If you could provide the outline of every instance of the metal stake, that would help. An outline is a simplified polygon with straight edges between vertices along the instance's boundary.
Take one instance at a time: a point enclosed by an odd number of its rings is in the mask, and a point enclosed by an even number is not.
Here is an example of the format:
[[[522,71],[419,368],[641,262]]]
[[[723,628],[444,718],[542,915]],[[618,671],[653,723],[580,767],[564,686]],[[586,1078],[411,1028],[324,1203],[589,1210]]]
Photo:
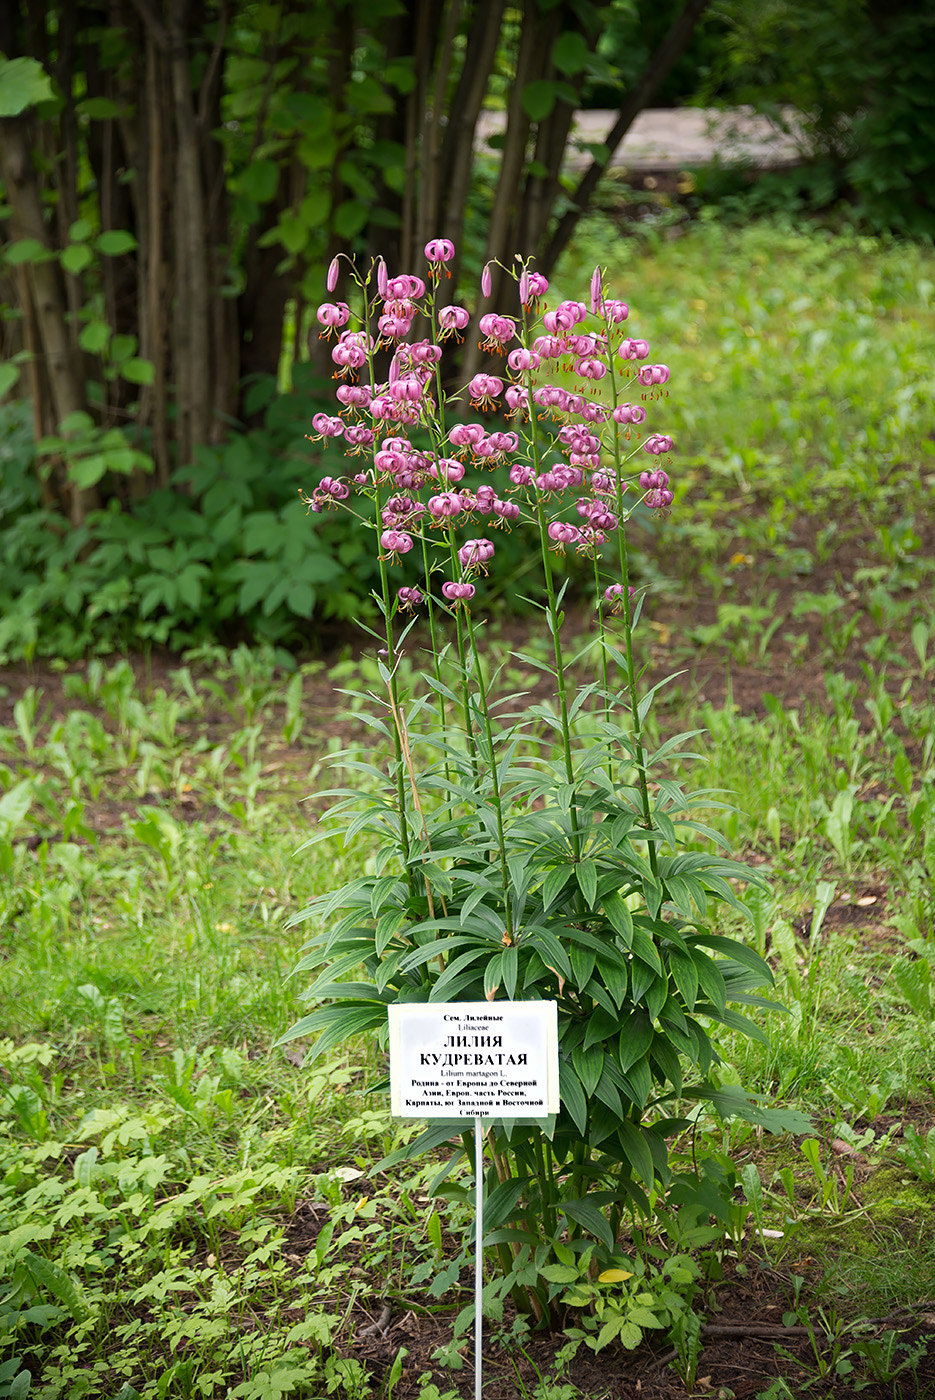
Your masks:
[[[475,1226],[475,1325],[474,1332],[475,1350],[474,1367],[475,1389],[475,1400],[481,1400],[482,1394],[482,1304],[483,1282],[483,1202],[484,1189],[483,1176],[483,1139],[481,1118],[474,1119],[475,1154],[476,1217]]]

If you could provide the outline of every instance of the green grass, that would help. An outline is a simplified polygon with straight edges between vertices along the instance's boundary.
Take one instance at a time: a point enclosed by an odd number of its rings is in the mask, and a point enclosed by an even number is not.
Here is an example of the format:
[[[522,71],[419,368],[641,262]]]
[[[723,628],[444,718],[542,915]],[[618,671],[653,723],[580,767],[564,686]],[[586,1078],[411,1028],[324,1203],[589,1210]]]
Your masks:
[[[365,745],[362,725],[337,733],[323,704],[321,663],[284,670],[274,654],[202,652],[150,684],[122,661],[71,668],[53,710],[52,674],[5,708],[0,740],[0,1055],[0,1279],[0,1393],[51,1397],[367,1396],[379,1389],[350,1353],[362,1303],[375,1319],[383,1303],[456,1321],[458,1257],[469,1213],[456,1197],[429,1197],[438,1162],[368,1176],[372,1165],[411,1135],[363,1085],[382,1069],[372,1043],[304,1069],[295,1047],[273,1048],[301,1009],[290,973],[302,939],[285,921],[313,896],[367,868],[369,847],[332,841],[296,857],[321,808],[301,800],[329,783],[322,759],[347,739]],[[740,812],[707,814],[745,857],[771,870],[770,896],[750,895],[750,941],[772,959],[787,1017],[765,1017],[766,1046],[723,1032],[721,1074],[813,1115],[815,1148],[702,1116],[695,1150],[728,1151],[742,1169],[751,1218],[707,1253],[792,1277],[805,1254],[817,1261],[797,1306],[821,1334],[913,1305],[929,1295],[935,1154],[932,1066],[935,1016],[935,621],[931,568],[921,546],[932,508],[932,255],[915,248],[759,226],[738,232],[707,223],[674,241],[616,243],[635,329],[673,369],[672,395],[652,421],[676,435],[682,483],[676,511],[645,553],[644,572],[659,579],[660,614],[643,629],[654,663],[673,671],[714,655],[728,680],[716,702],[700,702],[690,673],[661,693],[653,721],[660,735],[705,725],[703,785],[735,793]],[[739,705],[732,686],[769,668],[776,655],[798,700]],[[616,261],[596,226],[574,252],[578,267]],[[373,664],[345,659],[330,673],[335,685],[375,685]],[[841,546],[860,537],[859,570],[841,575]],[[512,688],[530,669],[509,659],[503,681]]]

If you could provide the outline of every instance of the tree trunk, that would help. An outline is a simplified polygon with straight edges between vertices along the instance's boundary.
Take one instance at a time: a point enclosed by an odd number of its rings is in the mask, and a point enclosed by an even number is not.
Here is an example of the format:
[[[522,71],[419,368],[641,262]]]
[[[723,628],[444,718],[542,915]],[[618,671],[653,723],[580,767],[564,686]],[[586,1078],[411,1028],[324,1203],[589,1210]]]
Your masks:
[[[469,194],[476,128],[494,62],[501,29],[505,0],[478,0],[472,20],[461,71],[449,112],[440,161],[439,204],[433,224],[435,235],[460,240]],[[461,259],[457,255],[450,268],[452,274],[451,293],[454,299]]]
[[[710,0],[687,0],[685,7],[671,27],[633,91],[619,109],[617,120],[604,140],[611,156],[637,116],[649,103],[675,64],[688,47],[697,24]],[[582,215],[588,208],[604,171],[606,162],[593,161],[582,177],[571,197],[571,207],[561,219],[545,246],[538,264],[543,273],[550,274],[568,243]]]
[[[174,344],[174,377],[176,388],[176,439],[179,465],[191,462],[195,445],[209,440],[211,425],[210,303],[204,190],[202,182],[198,127],[190,83],[188,37],[191,0],[168,0],[168,59],[175,121],[174,228],[175,300],[173,308]]]
[[[57,427],[72,413],[86,408],[84,393],[74,356],[66,318],[66,301],[60,266],[55,258],[35,260],[27,264],[28,289],[51,396],[53,421]],[[12,209],[13,222],[20,237],[34,238],[51,252],[51,245],[44,217],[37,175],[31,157],[25,119],[15,117],[0,120],[0,171]],[[77,527],[83,523],[88,511],[98,503],[95,490],[82,490],[69,482],[67,506],[72,524]]]
[[[514,80],[510,95],[499,176],[488,226],[485,257],[490,265],[492,286],[491,295],[480,300],[477,312],[481,314],[497,304],[505,274],[493,259],[509,260],[518,249],[507,246],[509,232],[514,219],[530,129],[530,120],[523,105],[523,91],[548,56],[550,24],[543,26],[539,18],[536,0],[526,0],[522,26],[519,37]],[[472,377],[482,363],[484,354],[475,341],[465,345],[462,374],[465,379]]]

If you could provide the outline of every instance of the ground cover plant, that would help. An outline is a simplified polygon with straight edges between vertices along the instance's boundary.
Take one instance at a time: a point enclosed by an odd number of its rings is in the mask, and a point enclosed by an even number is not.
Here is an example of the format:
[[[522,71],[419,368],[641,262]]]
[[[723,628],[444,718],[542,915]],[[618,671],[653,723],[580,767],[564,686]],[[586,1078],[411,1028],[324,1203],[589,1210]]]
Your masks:
[[[313,1039],[313,1060],[353,1035],[376,1028],[386,1046],[388,1007],[398,1003],[551,999],[558,1004],[561,1110],[555,1121],[490,1127],[487,1232],[503,1268],[499,1289],[540,1325],[556,1324],[567,1306],[579,1306],[596,1351],[617,1339],[633,1350],[648,1328],[677,1327],[685,1304],[677,1287],[695,1284],[692,1262],[675,1248],[653,1292],[619,1245],[627,1216],[644,1226],[678,1209],[681,1245],[712,1212],[726,1219],[731,1191],[721,1162],[670,1147],[692,1124],[673,1105],[704,1101],[780,1132],[808,1121],[759,1106],[717,1083],[712,1024],[761,1035],[736,1006],[779,1009],[761,994],[773,978],[763,956],[720,933],[714,907],[721,901],[745,913],[736,886],[762,879],[717,850],[718,833],[696,816],[724,805],[718,792],[687,792],[667,776],[694,732],[648,750],[643,731],[655,691],[639,689],[632,634],[642,600],[629,582],[628,524],[640,509],[668,515],[670,436],[643,429],[671,374],[630,331],[628,305],[608,295],[600,264],[590,274],[588,300],[547,303],[548,281],[518,255],[505,269],[516,285],[516,317],[485,312],[477,323],[485,348],[505,358],[508,381],[482,371],[454,393],[445,392],[443,343],[468,332],[469,311],[443,303],[445,266],[456,254],[449,239],[426,244],[427,274],[390,277],[381,260],[346,274],[349,301],[325,301],[317,312],[340,376],[338,415],[318,414],[312,424],[321,439],[341,439],[350,469],[324,477],[305,498],[311,510],[350,509],[375,539],[380,566],[382,704],[356,713],[395,750],[388,776],[354,756],[347,771],[365,790],[343,789],[311,843],[342,834],[350,847],[363,832],[378,841],[375,868],[313,901],[298,917],[316,926],[296,971],[317,973],[305,996],[314,1007],[288,1034]],[[532,658],[550,692],[544,704],[500,689],[481,661],[477,607],[495,563],[500,530],[528,534],[541,562],[548,661]],[[592,566],[596,633],[576,659],[591,662],[591,680],[570,688],[562,565],[572,549]],[[414,611],[425,606],[430,643],[422,690],[405,688],[397,669]],[[432,1124],[386,1166],[443,1144],[460,1128],[457,1120]],[[613,1308],[587,1291],[593,1278],[638,1281]],[[512,429],[463,417],[505,409]],[[328,272],[329,293],[341,283],[341,259]],[[461,1062],[495,1066],[502,1057],[478,1055]],[[498,491],[488,473],[498,465],[508,483]],[[386,381],[378,381],[379,354],[389,354]]]
[[[553,282],[560,296],[575,290],[613,246],[615,270],[627,287],[637,287],[641,334],[665,347],[678,383],[692,388],[668,401],[668,430],[679,444],[679,487],[691,504],[668,521],[662,561],[677,558],[684,538],[711,614],[695,621],[722,629],[749,637],[748,618],[731,614],[736,580],[766,555],[810,592],[821,592],[844,533],[874,552],[875,577],[849,581],[865,594],[893,580],[922,586],[932,551],[924,549],[933,390],[929,347],[935,330],[933,257],[924,247],[796,226],[779,218],[734,229],[713,221],[676,222],[679,212],[662,201],[641,222],[620,224],[609,216],[587,225]],[[131,516],[94,512],[82,530],[62,534],[41,506],[24,404],[0,408],[0,457],[3,463],[0,544],[0,654],[6,661],[167,646],[178,652],[218,637],[304,649],[364,608],[377,577],[347,519],[333,512],[318,517],[310,530],[294,490],[318,468],[303,432],[321,404],[321,384],[305,362],[294,371],[294,393],[269,402],[263,425],[202,452],[173,488]],[[514,610],[529,593],[524,554],[505,537],[501,567],[490,583]],[[767,608],[770,589],[761,586],[742,606]],[[258,385],[255,414],[264,409],[263,385]],[[638,528],[638,554],[649,543]]]
[[[0,679],[0,952],[2,1249],[0,1392],[38,1395],[385,1394],[408,1397],[471,1393],[454,1322],[470,1291],[460,1201],[428,1194],[449,1154],[369,1174],[416,1131],[389,1122],[382,1097],[361,1091],[382,1067],[362,1040],[303,1071],[305,1043],[270,1048],[293,1017],[297,985],[284,982],[299,939],[282,925],[313,897],[356,875],[363,852],[330,842],[298,860],[328,753],[357,743],[362,763],[377,753],[371,731],[339,716],[337,689],[378,689],[380,663],[370,647],[302,665],[268,649],[7,668]],[[692,1253],[702,1276],[683,1338],[573,1357],[517,1320],[509,1298],[489,1344],[489,1393],[602,1397],[636,1387],[655,1400],[698,1394],[926,1397],[933,1387],[932,1298],[933,716],[932,473],[924,442],[925,377],[917,351],[928,323],[925,255],[764,229],[686,237],[645,261],[633,247],[630,299],[647,338],[680,345],[656,323],[703,294],[703,252],[724,239],[728,293],[760,306],[780,282],[817,298],[830,331],[824,354],[798,358],[786,418],[757,429],[741,478],[727,460],[743,440],[748,336],[728,342],[710,314],[697,312],[699,366],[736,392],[690,405],[725,430],[694,437],[683,390],[665,404],[680,449],[675,508],[662,535],[635,535],[634,581],[653,584],[638,626],[653,681],[682,668],[645,720],[648,746],[703,723],[704,784],[739,794],[722,828],[743,860],[769,869],[769,896],[747,895],[753,946],[771,963],[786,1019],[761,1018],[768,1045],[719,1031],[722,1081],[761,1085],[776,1103],[809,1114],[812,1132],[783,1142],[692,1105],[700,1150],[725,1155],[738,1175],[727,1230]],[[510,688],[535,694],[548,652],[522,621],[490,629],[481,651]],[[851,436],[876,372],[883,420],[903,382],[920,409],[878,449]],[[852,386],[826,406],[820,440],[796,425],[801,384],[822,374]],[[861,286],[875,327],[876,367],[832,315]],[[790,320],[779,302],[763,324],[762,355],[778,366]],[[850,471],[826,472],[822,454],[851,441]],[[568,607],[567,632],[586,637],[595,614]],[[600,1285],[611,1307],[624,1295],[622,1281]],[[428,640],[418,628],[406,642],[411,658]]]

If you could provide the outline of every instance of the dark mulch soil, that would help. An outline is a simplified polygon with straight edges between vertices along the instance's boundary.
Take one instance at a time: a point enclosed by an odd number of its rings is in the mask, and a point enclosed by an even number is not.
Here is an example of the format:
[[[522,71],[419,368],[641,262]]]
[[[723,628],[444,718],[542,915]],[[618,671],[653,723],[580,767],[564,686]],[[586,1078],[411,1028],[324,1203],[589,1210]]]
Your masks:
[[[669,1364],[670,1356],[661,1345],[629,1353],[610,1347],[596,1355],[582,1345],[567,1374],[581,1393],[596,1400],[685,1400],[689,1395],[752,1400],[783,1376],[791,1394],[838,1400],[855,1395],[853,1383],[819,1376],[831,1356],[826,1346],[817,1359],[809,1336],[782,1329],[782,1316],[791,1306],[793,1274],[818,1284],[810,1258],[792,1260],[785,1272],[760,1265],[753,1256],[744,1275],[733,1269],[711,1292],[703,1313],[707,1331],[694,1389],[689,1392]],[[728,699],[742,714],[764,715],[766,694],[775,695],[786,709],[827,708],[826,665],[820,619],[809,614],[790,623],[791,632],[808,635],[807,645],[791,645],[783,625],[773,633],[766,656],[742,665],[721,651],[692,648],[691,631],[716,620],[716,602],[690,588],[671,598],[651,596],[640,628],[649,645],[649,677],[654,680],[683,668],[678,684],[683,702],[722,706]],[[374,1278],[342,1333],[344,1354],[358,1358],[372,1374],[374,1395],[402,1347],[407,1354],[393,1400],[415,1400],[421,1377],[430,1372],[441,1392],[454,1387],[464,1397],[473,1396],[472,1341],[467,1337],[462,1371],[443,1370],[431,1357],[437,1347],[450,1343],[453,1313],[427,1296],[399,1304],[382,1296],[382,1280]],[[847,599],[847,618],[862,601],[847,592],[847,582],[868,559],[871,542],[859,529],[843,530],[836,551],[803,582],[772,570],[764,582],[750,565],[732,573],[734,602],[776,593],[775,607],[788,619],[802,586],[815,593],[836,586]],[[531,1333],[520,1350],[506,1351],[493,1328],[485,1344],[486,1400],[510,1400],[533,1393],[538,1375],[552,1376],[555,1353],[567,1342],[565,1336]],[[887,1385],[872,1383],[859,1393],[867,1400],[935,1400],[935,1304],[925,1304],[922,1311],[873,1320],[879,1331],[895,1327],[907,1345],[929,1336],[928,1353],[912,1372]],[[892,935],[886,926],[887,890],[878,880],[840,894],[826,915],[822,937],[837,931],[859,931],[861,939],[884,945]],[[12,706],[30,685],[41,689],[43,710],[51,720],[85,705],[66,697],[60,671],[40,664],[0,670],[0,726],[12,725]],[[330,736],[355,737],[356,722],[339,717],[344,704],[323,672],[305,680],[307,730],[323,745]],[[308,747],[288,746],[272,738],[265,753],[270,782],[295,786],[297,800],[305,794],[310,757]],[[322,1208],[307,1203],[299,1207],[288,1233],[286,1253],[300,1263],[311,1247],[326,1217]],[[864,614],[836,668],[845,679],[864,684],[865,644],[874,629]],[[87,815],[99,831],[120,831],[125,813],[138,813],[140,802],[104,801]],[[155,654],[132,662],[145,686],[166,686],[179,659]],[[224,821],[228,818],[183,792],[175,810],[179,820]],[[222,741],[230,722],[221,710],[201,715],[191,730]],[[504,640],[521,650],[535,621],[517,620],[498,628]],[[582,607],[568,617],[568,630],[590,631],[594,614]],[[909,649],[908,637],[892,635],[891,662],[898,679],[900,659]],[[935,557],[935,521],[928,521],[921,554]],[[809,546],[814,528],[803,522],[789,548]],[[808,938],[812,911],[805,911],[795,923],[797,936]],[[854,711],[863,727],[869,720],[861,700]],[[356,645],[353,637],[341,639],[344,653]],[[729,543],[724,552],[725,569],[733,551]],[[500,1331],[509,1332],[511,1316]]]
[[[820,1280],[810,1258],[795,1259],[787,1269],[774,1269],[752,1254],[742,1269],[725,1259],[725,1280],[710,1289],[699,1311],[703,1321],[703,1349],[691,1391],[673,1368],[673,1352],[662,1343],[630,1352],[611,1346],[596,1354],[582,1344],[564,1376],[589,1400],[679,1400],[706,1395],[724,1400],[753,1400],[781,1376],[795,1397],[807,1393],[825,1400],[853,1398],[855,1379],[868,1379],[858,1368],[848,1381],[834,1375],[834,1362],[848,1349],[846,1338],[835,1353],[821,1337],[814,1344],[803,1327],[783,1327],[783,1314],[792,1308],[792,1273],[805,1280],[801,1301],[810,1304],[809,1287]],[[370,1374],[376,1395],[401,1349],[405,1349],[402,1374],[392,1393],[397,1400],[414,1400],[427,1377],[443,1392],[453,1389],[467,1400],[474,1395],[472,1332],[463,1337],[461,1370],[442,1368],[432,1353],[451,1344],[454,1307],[440,1311],[437,1301],[415,1292],[405,1302],[382,1297],[380,1280],[373,1279],[371,1293],[359,1299],[335,1350],[362,1363]],[[508,1304],[502,1325],[486,1324],[484,1343],[484,1395],[487,1400],[517,1400],[533,1393],[540,1377],[555,1379],[555,1355],[568,1343],[564,1333],[530,1332],[520,1345],[508,1341],[515,1315]],[[894,1329],[907,1349],[924,1340],[928,1350],[913,1370],[889,1385],[871,1383],[859,1393],[870,1400],[933,1400],[935,1386],[935,1303],[928,1303],[916,1313],[902,1312],[872,1320],[876,1332]],[[313,1247],[328,1214],[322,1202],[300,1203],[287,1234],[286,1255],[298,1264]],[[473,1300],[473,1279],[468,1268],[463,1271],[459,1306]]]

